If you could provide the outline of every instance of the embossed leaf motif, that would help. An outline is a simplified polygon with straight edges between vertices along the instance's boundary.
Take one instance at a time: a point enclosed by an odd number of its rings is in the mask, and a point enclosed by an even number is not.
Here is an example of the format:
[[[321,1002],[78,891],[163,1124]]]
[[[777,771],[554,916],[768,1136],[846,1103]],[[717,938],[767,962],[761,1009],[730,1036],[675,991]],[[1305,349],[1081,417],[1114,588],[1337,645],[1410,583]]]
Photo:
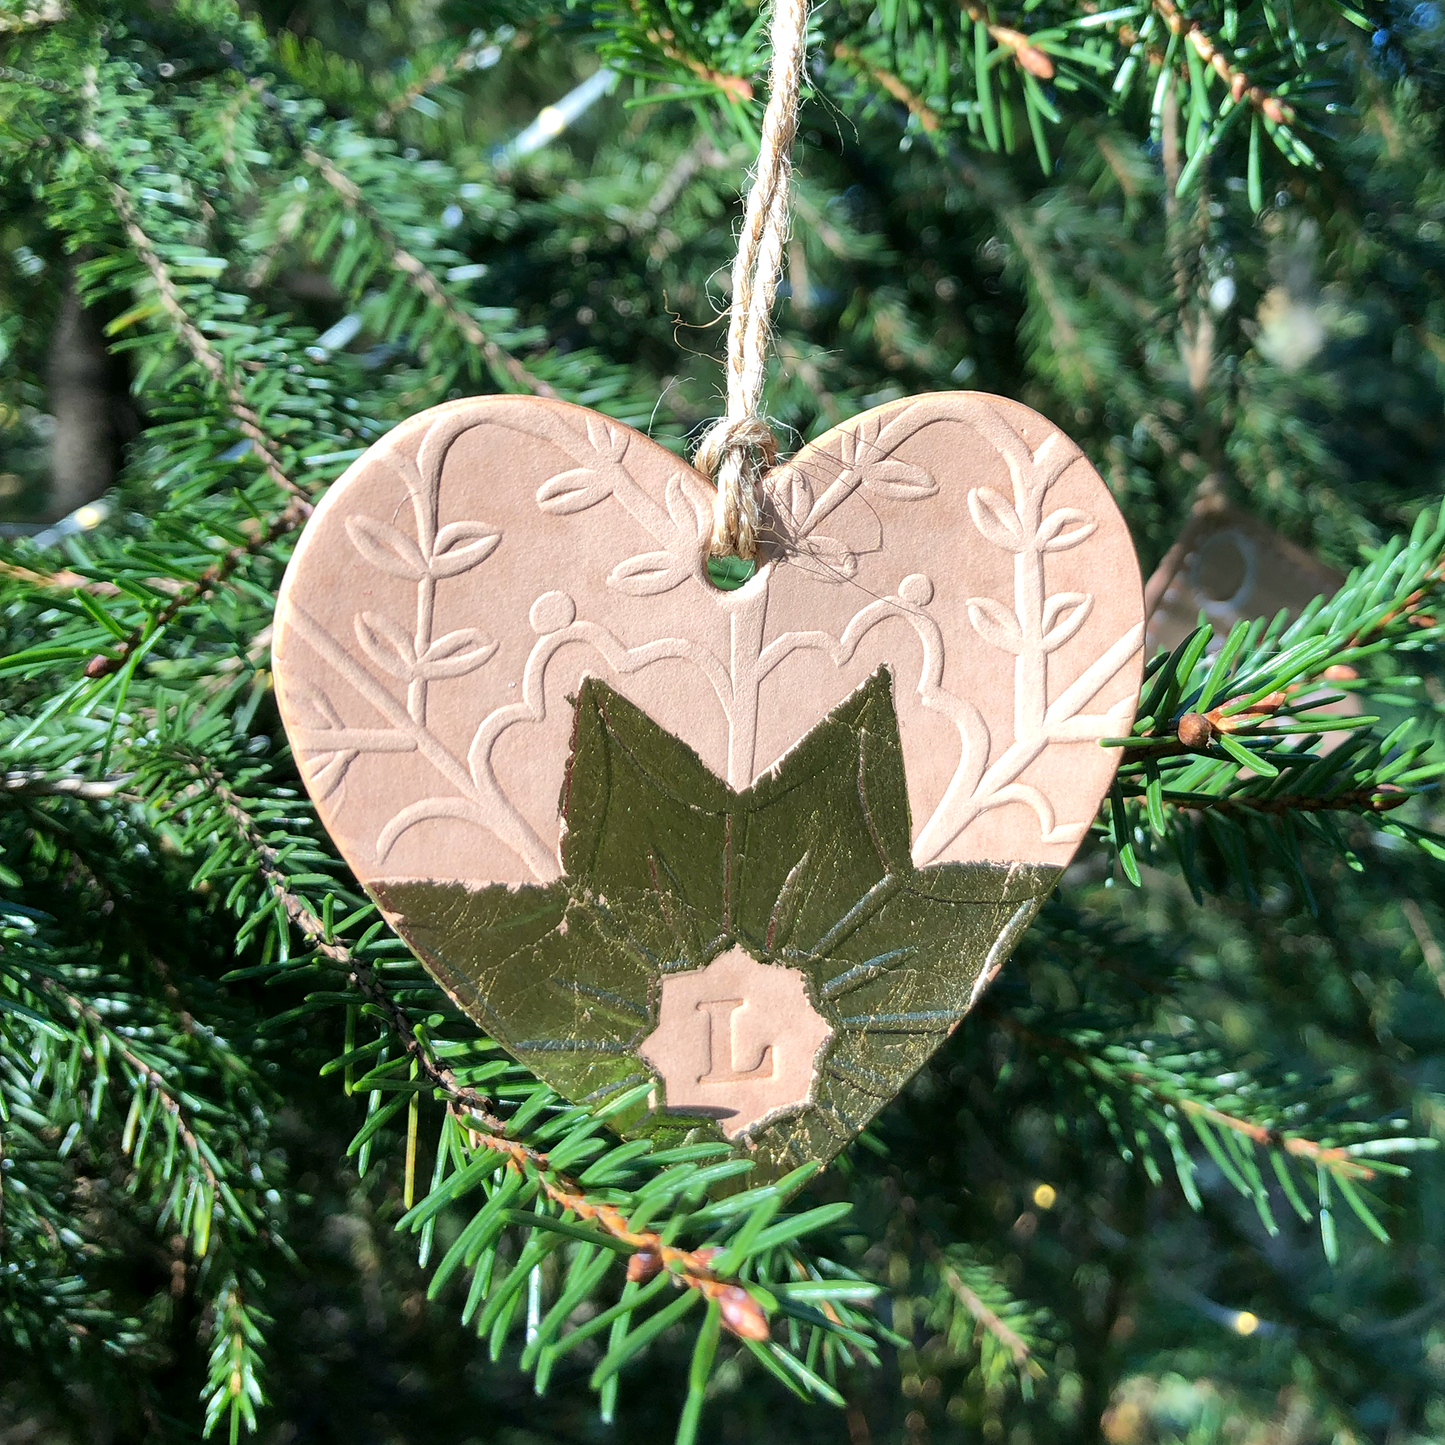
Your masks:
[[[341,783],[350,764],[357,755],[355,749],[341,749],[333,751],[317,751],[304,765],[309,788],[317,799],[328,798]],[[345,727],[343,721],[331,701],[316,689],[303,686],[295,690],[295,701],[302,713],[318,732],[337,731]]]
[[[1091,595],[1078,592],[1067,592],[1053,595],[1047,600],[1042,617],[1042,645],[1046,651],[1051,652],[1067,643],[1078,631],[1092,610],[1093,600]]]
[[[674,589],[690,575],[691,570],[683,560],[666,551],[655,551],[638,555],[619,563],[607,578],[608,585],[630,595],[654,595]]]
[[[603,684],[588,679],[577,697],[573,750],[564,798],[563,878],[552,885],[472,890],[457,882],[373,882],[376,898],[456,1002],[533,1071],[570,1099],[598,1102],[650,1075],[636,1049],[656,1028],[663,975],[702,968],[730,947],[805,975],[811,1003],[832,1031],[818,1058],[812,1096],[802,1105],[766,1119],[736,1145],[756,1160],[753,1184],[806,1160],[831,1158],[900,1090],[963,1015],[1052,885],[1058,870],[1044,865],[950,864],[919,870],[911,862],[909,812],[890,679],[880,670],[750,789],[737,793],[706,769],[692,751]],[[640,1107],[618,1121],[622,1132],[675,1143],[684,1135],[725,1140],[718,1117],[666,1110],[664,1096],[652,1112]]]
[[[615,426],[599,415],[593,414],[586,418],[586,434],[593,449],[612,463],[621,463],[626,453],[629,442],[629,433],[625,429]]]
[[[852,580],[858,569],[858,558],[854,551],[837,539],[822,534],[810,534],[799,543],[796,564],[818,579],[830,583],[837,584]]]
[[[463,676],[481,666],[496,652],[498,644],[485,638],[477,628],[465,628],[448,633],[434,640],[418,661],[415,675],[431,680]]]
[[[1061,508],[1050,513],[1043,521],[1038,531],[1037,544],[1041,551],[1052,552],[1067,550],[1082,543],[1096,531],[1098,523],[1086,513],[1076,508]]]
[[[868,465],[863,472],[863,485],[879,494],[898,500],[919,500],[934,495],[938,489],[938,484],[934,477],[922,467],[893,457]]]
[[[610,489],[591,468],[578,468],[555,475],[547,479],[537,490],[536,499],[540,508],[555,515],[564,515],[586,510],[609,496]]]
[[[414,540],[396,528],[373,517],[362,515],[347,518],[345,524],[348,537],[367,561],[387,574],[417,581],[427,574],[427,564]]]
[[[357,638],[366,653],[376,664],[391,676],[407,681],[414,675],[416,662],[415,643],[411,634],[394,619],[375,612],[361,612],[355,619],[354,627]]]
[[[970,514],[982,534],[995,545],[1015,553],[1023,551],[1025,547],[1023,526],[1011,502],[992,488],[984,487],[970,491],[968,499]]]
[[[680,539],[698,538],[703,530],[704,515],[688,495],[681,474],[676,474],[669,478],[665,490],[665,501],[669,515]]]
[[[501,540],[500,533],[482,523],[467,521],[445,525],[438,531],[431,564],[431,574],[439,580],[456,577],[482,562],[491,555]]]
[[[841,463],[845,468],[853,469],[866,462],[880,430],[874,418],[865,418],[854,428],[841,434],[839,440],[839,451]]]
[[[968,598],[968,614],[976,630],[992,646],[1017,656],[1022,651],[1023,639],[1019,622],[1014,612],[995,599],[984,597]]]
[[[770,495],[777,515],[776,525],[781,536],[792,542],[802,535],[814,505],[815,495],[810,481],[802,471],[795,467],[782,467],[770,474],[768,481]]]

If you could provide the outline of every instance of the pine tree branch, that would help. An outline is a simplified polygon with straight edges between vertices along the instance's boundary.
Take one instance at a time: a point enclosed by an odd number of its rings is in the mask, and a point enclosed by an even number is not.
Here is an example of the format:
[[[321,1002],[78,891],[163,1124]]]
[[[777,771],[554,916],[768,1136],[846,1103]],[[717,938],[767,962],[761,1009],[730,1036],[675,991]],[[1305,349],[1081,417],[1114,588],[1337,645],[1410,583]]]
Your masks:
[[[893,99],[903,104],[924,130],[930,134],[938,132],[942,127],[942,116],[917,94],[898,76],[867,58],[855,47],[844,42],[837,42],[830,48],[834,58],[869,77]]]
[[[1402,620],[1414,626],[1425,628],[1436,626],[1437,622],[1435,615],[1420,611],[1420,604],[1427,602],[1433,605],[1440,601],[1440,585],[1445,579],[1445,561],[1442,561],[1431,573],[1425,585],[1411,592],[1398,607],[1389,611],[1372,624],[1357,631],[1350,639],[1348,646],[1357,647],[1380,635],[1389,625]]]
[[[642,237],[656,230],[662,218],[699,172],[705,168],[723,165],[727,159],[717,148],[711,137],[704,135],[681,152],[646,205],[628,221],[628,231],[635,237]]]
[[[677,45],[675,32],[666,28],[646,30],[646,37],[666,58],[685,68],[698,79],[716,87],[738,103],[751,101],[756,93],[752,82],[744,76],[725,73],[688,54]]]
[[[1016,29],[999,25],[991,20],[986,10],[968,0],[960,0],[960,8],[977,24],[983,25],[991,38],[1004,49],[1011,52],[1016,63],[1023,69],[1040,80],[1053,80],[1056,68],[1051,58],[1031,41],[1027,34]]]
[[[222,110],[216,120],[217,129],[224,138],[221,150],[222,167],[229,173],[236,166],[237,158],[235,139],[237,126],[243,110],[264,92],[264,83],[258,79],[250,79],[238,87],[233,98]]]
[[[302,146],[302,157],[339,196],[347,209],[364,218],[387,250],[391,264],[410,278],[430,305],[438,309],[460,333],[466,342],[480,352],[494,373],[507,378],[523,392],[555,399],[559,394],[550,384],[535,375],[513,356],[487,336],[479,324],[436,279],[422,262],[403,247],[354,182],[340,170],[336,164],[313,145],[307,143]]]
[[[203,601],[225,583],[245,561],[260,554],[271,544],[301,527],[312,510],[309,502],[298,496],[251,539],[230,549],[192,581],[186,584],[161,608],[117,643],[112,652],[95,654],[85,666],[84,675],[91,679],[99,679],[118,671],[138,649],[145,645],[186,609]]]
[[[1017,1368],[1027,1368],[1033,1354],[1026,1341],[1014,1330],[969,1287],[932,1241],[928,1239],[926,1246],[943,1282],[979,1325],[993,1335],[1008,1352]]]
[[[301,231],[306,215],[306,202],[302,196],[292,196],[285,208],[271,236],[270,242],[257,253],[244,274],[243,281],[247,289],[255,291],[266,283],[279,256]]]
[[[278,852],[268,843],[223,774],[202,759],[191,761],[190,771],[220,805],[238,837],[258,860],[260,873],[273,897],[280,903],[289,920],[317,953],[346,969],[349,981],[372,1003],[382,1010],[391,1028],[425,1080],[482,1120],[490,1130],[500,1135],[507,1126],[491,1112],[492,1102],[487,1096],[460,1083],[453,1069],[438,1059],[415,1030],[407,1014],[386,989],[369,963],[343,944],[336,942],[310,905],[291,889]]]
[[[1213,69],[1224,82],[1235,104],[1245,100],[1269,121],[1278,125],[1292,124],[1295,118],[1294,110],[1288,103],[1258,84],[1251,84],[1247,75],[1209,35],[1198,21],[1187,18],[1172,0],[1151,0],[1152,7],[1174,35],[1182,37],[1195,51],[1203,63]],[[1161,68],[1166,57],[1151,50],[1148,54],[1151,64]],[[1127,44],[1132,44],[1127,27],[1120,27],[1120,40]]]
[[[444,84],[457,75],[475,68],[478,56],[493,43],[490,39],[480,44],[468,45],[448,60],[439,61],[388,100],[373,122],[378,131],[389,132],[400,115],[429,90]],[[532,37],[528,31],[518,29],[508,43],[521,49]]]
[[[1126,1070],[1123,1077],[1161,1100],[1222,1128],[1226,1128],[1266,1148],[1278,1148],[1293,1156],[1353,1179],[1368,1180],[1375,1178],[1375,1170],[1359,1162],[1344,1149],[1320,1144],[1300,1136],[1292,1135],[1231,1115],[1198,1101],[1165,1089],[1146,1075]]]
[[[1402,910],[1421,950],[1422,958],[1441,992],[1445,997],[1445,952],[1434,935],[1418,903],[1412,898],[1405,898],[1401,904]]]
[[[723,1325],[740,1338],[763,1340],[771,1335],[764,1310],[736,1278],[716,1275],[709,1266],[717,1251],[709,1247],[686,1251],[665,1243],[659,1231],[631,1231],[626,1215],[613,1204],[589,1200],[582,1186],[569,1176],[551,1168],[546,1155],[520,1141],[476,1128],[473,1116],[451,1102],[448,1108],[466,1132],[473,1148],[505,1154],[509,1167],[522,1174],[531,1173],[548,1199],[563,1210],[606,1231],[613,1238],[634,1250],[627,1267],[627,1279],[642,1284],[667,1269],[678,1283],[697,1291],[703,1298],[719,1304]]]
[[[224,1412],[230,1416],[230,1437],[233,1444],[238,1439],[240,1423],[244,1422],[249,1432],[254,1432],[256,1424],[255,1406],[263,1400],[258,1378],[260,1332],[252,1316],[252,1307],[234,1274],[225,1280],[213,1306],[212,1348],[209,1363],[209,1383],[201,1398],[207,1405],[205,1435],[209,1433]]]
[[[1359,672],[1348,664],[1333,663],[1241,708],[1239,697],[1231,697],[1205,712],[1187,711],[1180,715],[1172,736],[1166,732],[1137,735],[1124,750],[1120,765],[1187,755],[1220,757],[1212,750],[1221,734],[1255,738],[1276,719],[1296,695],[1305,694],[1306,706],[1313,706],[1307,695],[1321,683],[1336,683],[1359,680]],[[1320,731],[1330,731],[1328,720],[1320,718]],[[1296,714],[1284,714],[1287,721],[1296,719]]]
[[[64,0],[39,0],[39,2],[20,10],[0,14],[0,34],[22,32],[26,30],[60,23],[69,18],[71,10]]]
[[[390,99],[376,116],[373,124],[378,131],[385,133],[390,131],[398,117],[429,90],[444,83],[459,71],[470,68],[477,53],[477,47],[468,47],[450,60],[437,63]]]
[[[127,236],[151,276],[163,308],[195,360],[224,394],[239,430],[248,438],[267,474],[279,489],[292,495],[304,521],[310,514],[312,506],[310,495],[287,475],[256,413],[249,407],[241,390],[229,374],[223,358],[188,315],[166,265],[140,224],[128,193],[118,182],[112,182],[111,195]],[[98,147],[100,141],[93,131],[88,133],[89,143]]]
[[[821,370],[810,356],[804,353],[791,338],[781,335],[774,341],[781,364],[802,382],[824,418],[833,426],[847,419],[847,415],[836,396],[829,390]]]
[[[42,572],[13,563],[0,562],[0,577],[37,589],[70,591],[82,590],[93,596],[113,597],[121,595],[121,589],[114,584],[87,578],[78,572],[65,567],[53,572]],[[163,585],[161,580],[153,579],[151,585]]]
[[[985,1002],[979,1008],[1008,1032],[1039,1053],[1069,1058],[1106,1083],[1124,1082],[1143,1091],[1161,1102],[1247,1138],[1262,1147],[1277,1149],[1353,1179],[1371,1180],[1377,1172],[1359,1161],[1344,1148],[1326,1145],[1233,1115],[1165,1086],[1161,1081],[1141,1071],[1115,1067],[1062,1036],[1042,1034],[1011,1015]]]
[[[36,76],[8,66],[0,65],[0,82],[28,86],[59,94],[65,94],[71,92],[71,87],[63,82],[45,77]],[[0,17],[0,31],[4,30],[3,21],[4,17]]]
[[[178,1135],[210,1185],[215,1198],[220,1198],[220,1185],[207,1151],[187,1120],[185,1110],[163,1074],[134,1050],[121,1035],[108,1025],[97,1010],[53,979],[37,972],[30,980],[33,986],[60,1002],[78,1019],[83,1019],[145,1082],[158,1098],[162,1106],[174,1119]]]
[[[48,776],[44,771],[11,771],[0,776],[0,793],[30,796],[74,796],[86,801],[96,801],[111,798],[123,787],[130,775],[95,779],[91,779],[75,775]]]
[[[1401,807],[1423,787],[1438,782],[1439,766],[1420,765],[1429,744],[1420,738],[1400,753],[1401,728],[1385,739],[1366,734],[1332,767],[1327,754],[1290,748],[1291,737],[1336,731],[1373,719],[1315,715],[1310,710],[1330,701],[1318,689],[1359,682],[1357,663],[1425,629],[1437,629],[1442,571],[1440,515],[1427,512],[1419,518],[1411,541],[1385,550],[1316,611],[1281,631],[1279,622],[1261,634],[1258,624],[1238,623],[1221,645],[1231,660],[1223,671],[1200,650],[1201,634],[1196,633],[1159,664],[1148,683],[1133,737],[1108,741],[1124,748],[1115,798],[1150,798],[1151,827],[1157,837],[1165,834],[1157,804],[1189,811],[1248,816],[1344,812],[1377,816]],[[1187,767],[1175,777],[1194,786],[1170,787],[1164,768],[1183,761]],[[1312,791],[1290,791],[1289,778],[1307,779]],[[1213,770],[1193,767],[1191,758],[1223,765]],[[1182,672],[1186,651],[1193,660],[1189,677]],[[1240,769],[1250,767],[1265,778],[1257,782]]]

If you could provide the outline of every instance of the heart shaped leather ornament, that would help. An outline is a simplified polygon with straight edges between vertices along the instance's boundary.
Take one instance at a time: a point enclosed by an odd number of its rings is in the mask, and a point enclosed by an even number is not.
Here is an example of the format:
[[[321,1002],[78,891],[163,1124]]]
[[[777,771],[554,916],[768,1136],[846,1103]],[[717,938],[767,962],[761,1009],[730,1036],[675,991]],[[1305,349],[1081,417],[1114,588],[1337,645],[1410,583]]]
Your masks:
[[[459,1006],[534,1073],[570,1100],[600,1104],[644,1082],[653,1088],[611,1120],[625,1136],[724,1141],[754,1160],[753,1183],[837,1153],[899,1090],[979,998],[1082,839],[1110,784],[1119,754],[1098,741],[1129,731],[1142,679],[1144,599],[1127,527],[1102,480],[1063,432],[1021,404],[979,394],[950,392],[896,401],[844,422],[767,475],[764,538],[755,575],[728,591],[709,578],[713,486],[662,446],[605,416],[562,402],[510,395],[462,400],[416,415],[368,450],[332,488],[308,524],[281,587],[272,652],[281,711],[303,777],[338,848],[391,922]]]

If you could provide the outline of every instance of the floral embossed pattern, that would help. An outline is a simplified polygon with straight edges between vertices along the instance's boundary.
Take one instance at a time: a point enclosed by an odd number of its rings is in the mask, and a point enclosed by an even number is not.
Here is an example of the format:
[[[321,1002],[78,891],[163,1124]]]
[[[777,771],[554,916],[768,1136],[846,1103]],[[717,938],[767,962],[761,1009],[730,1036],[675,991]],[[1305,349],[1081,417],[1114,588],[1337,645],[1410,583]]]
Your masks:
[[[1123,522],[1099,477],[1063,433],[1018,404],[965,393],[914,398],[861,415],[808,447],[770,478],[768,560],[740,591],[716,591],[704,573],[712,501],[708,483],[657,444],[606,418],[563,403],[499,397],[461,401],[414,418],[368,452],[332,490],[300,544],[278,607],[276,673],[289,735],[325,821],[360,877],[453,877],[477,883],[547,881],[557,876],[558,807],[570,720],[564,701],[588,674],[600,677],[689,744],[732,787],[747,787],[881,664],[893,671],[913,815],[915,861],[1066,861],[1085,832],[1115,761],[1096,740],[1128,731],[1142,670],[1142,602],[1136,561]]]

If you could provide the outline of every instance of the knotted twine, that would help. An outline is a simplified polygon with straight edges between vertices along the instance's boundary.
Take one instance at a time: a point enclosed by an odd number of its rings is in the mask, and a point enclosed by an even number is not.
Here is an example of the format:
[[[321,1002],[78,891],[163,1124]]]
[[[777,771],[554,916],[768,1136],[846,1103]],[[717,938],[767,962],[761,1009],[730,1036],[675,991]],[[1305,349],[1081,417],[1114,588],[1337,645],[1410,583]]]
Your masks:
[[[757,413],[764,381],[771,311],[777,290],[788,229],[792,147],[795,136],[805,50],[807,0],[774,0],[770,29],[772,54],[768,101],[763,120],[758,161],[747,198],[733,271],[726,369],[726,413],[707,430],[696,452],[695,465],[716,485],[712,554],[755,558],[761,524],[760,496],[762,475],[776,462],[777,446],[771,430]]]

